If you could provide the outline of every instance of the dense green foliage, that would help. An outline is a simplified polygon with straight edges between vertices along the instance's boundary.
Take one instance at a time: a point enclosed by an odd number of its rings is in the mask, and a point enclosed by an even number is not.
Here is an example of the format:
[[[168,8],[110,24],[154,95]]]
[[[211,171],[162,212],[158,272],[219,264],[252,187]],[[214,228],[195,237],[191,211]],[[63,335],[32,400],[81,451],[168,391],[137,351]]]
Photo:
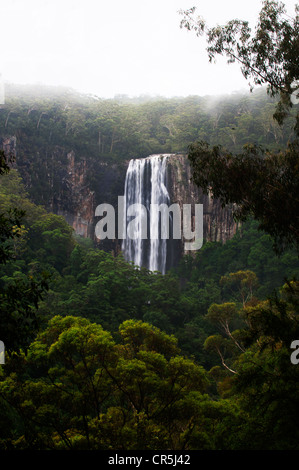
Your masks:
[[[189,157],[195,182],[206,192],[211,191],[215,197],[220,199],[223,205],[230,203],[236,204],[235,217],[243,221],[252,216],[260,222],[260,227],[274,238],[276,251],[282,252],[286,246],[295,246],[298,250],[299,230],[298,196],[299,182],[298,151],[299,120],[298,101],[299,65],[298,58],[299,6],[295,6],[296,13],[294,18],[287,16],[284,4],[273,0],[264,0],[254,34],[247,21],[233,20],[222,26],[208,28],[203,19],[194,19],[195,7],[187,11],[181,25],[190,30],[195,30],[198,35],[206,35],[208,46],[207,51],[211,61],[218,55],[228,56],[228,63],[237,61],[246,80],[252,78],[256,85],[267,85],[268,95],[280,97],[272,117],[280,126],[288,117],[293,123],[293,135],[284,148],[278,152],[274,149],[256,142],[251,135],[241,152],[231,152],[221,141],[211,147],[209,142],[201,140],[190,145]]]
[[[192,144],[188,154],[192,167],[194,181],[207,193],[212,188],[213,196],[219,199],[223,205],[230,204],[235,204],[234,215],[236,219],[243,221],[252,216],[259,221],[259,226],[273,237],[276,251],[283,252],[287,246],[294,246],[299,251],[299,201],[298,197],[299,187],[299,168],[298,161],[299,141],[294,141],[288,145],[287,150],[276,154],[266,151],[254,145],[249,145],[239,154],[235,155],[220,147],[211,148],[204,142]]]
[[[223,53],[242,61],[245,76],[253,76],[258,84],[269,83],[271,91],[280,90],[279,104],[263,92],[247,97],[238,95],[212,102],[209,98],[130,100],[126,97],[105,101],[63,93],[57,98],[8,95],[8,105],[0,109],[1,138],[17,137],[19,158],[30,170],[30,194],[26,192],[18,170],[9,170],[4,154],[0,154],[0,336],[8,346],[5,365],[0,368],[0,449],[195,450],[299,450],[298,432],[299,326],[298,317],[299,295],[296,209],[298,189],[298,145],[292,142],[298,130],[292,120],[298,116],[289,101],[298,69],[298,17],[291,23],[281,18],[283,8],[274,1],[265,1],[256,35],[252,39],[246,22],[232,21],[228,26],[209,30],[210,56]],[[201,141],[190,149],[195,181],[207,190],[212,186],[221,202],[237,203],[242,225],[235,236],[224,244],[207,242],[192,256],[184,256],[179,265],[163,276],[129,264],[119,255],[96,249],[90,240],[77,237],[64,219],[33,203],[42,192],[45,201],[56,183],[50,174],[55,164],[55,146],[75,151],[77,157],[88,156],[89,161],[110,159],[117,162],[157,152],[185,152],[192,141]],[[206,27],[203,22],[195,26],[201,34]],[[273,252],[273,236],[281,249]],[[222,154],[218,141],[228,150]],[[277,67],[281,59],[286,68]],[[260,150],[261,145],[268,147],[266,152]]]
[[[24,338],[29,332],[20,321],[14,324],[15,341],[1,370],[0,392],[2,409],[0,441],[2,449],[196,449],[297,448],[297,432],[293,418],[297,412],[293,386],[298,378],[297,369],[290,361],[290,340],[296,337],[297,330],[293,320],[297,296],[297,283],[284,288],[281,298],[269,302],[266,298],[284,283],[284,278],[298,275],[298,257],[289,249],[280,258],[273,254],[271,238],[258,230],[254,220],[245,224],[235,237],[226,243],[206,243],[195,257],[184,257],[179,267],[164,276],[139,269],[125,262],[120,254],[116,257],[93,247],[91,241],[76,237],[63,218],[49,213],[29,200],[16,170],[1,176],[0,208],[4,211],[13,206],[25,211],[19,236],[13,238],[13,254],[1,268],[1,283],[8,288],[15,281],[47,271],[49,288],[37,305],[29,304],[38,325],[32,328],[24,349]],[[266,438],[274,419],[276,424],[274,437]],[[286,408],[280,414],[279,401],[283,393]],[[26,301],[23,297],[17,312],[21,313]],[[255,439],[249,438],[256,426],[259,430]],[[1,328],[1,335],[5,338],[5,330]]]
[[[14,193],[16,180],[20,183],[20,178],[13,178],[9,173],[6,156],[1,152],[0,173],[7,183],[1,187],[0,206],[0,318],[0,329],[2,337],[5,338],[5,346],[8,351],[12,351],[21,347],[26,350],[39,327],[36,311],[39,302],[48,286],[47,282],[48,274],[40,271],[29,261],[25,269],[26,261],[18,258],[22,252],[27,231],[23,221],[25,214],[24,208],[27,202],[19,204],[20,194]],[[35,206],[27,201],[29,207]],[[36,213],[40,212],[37,207]]]

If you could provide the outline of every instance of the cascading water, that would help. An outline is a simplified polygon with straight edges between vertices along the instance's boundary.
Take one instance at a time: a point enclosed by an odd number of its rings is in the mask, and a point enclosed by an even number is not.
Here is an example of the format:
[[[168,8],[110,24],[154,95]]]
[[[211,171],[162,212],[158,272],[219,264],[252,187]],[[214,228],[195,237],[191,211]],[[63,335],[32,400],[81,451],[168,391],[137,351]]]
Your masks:
[[[161,239],[161,225],[158,211],[150,211],[153,205],[169,204],[169,195],[167,190],[166,177],[166,166],[169,155],[152,155],[143,159],[134,159],[130,161],[126,175],[124,196],[125,200],[125,206],[124,229],[126,233],[130,227],[130,235],[123,239],[122,249],[126,260],[131,262],[135,265],[145,267],[152,271],[159,271],[165,275],[167,260],[167,239]],[[129,207],[139,211],[138,217],[135,218],[133,226],[129,227],[132,222],[133,211],[131,214]],[[144,213],[141,212],[144,207]]]

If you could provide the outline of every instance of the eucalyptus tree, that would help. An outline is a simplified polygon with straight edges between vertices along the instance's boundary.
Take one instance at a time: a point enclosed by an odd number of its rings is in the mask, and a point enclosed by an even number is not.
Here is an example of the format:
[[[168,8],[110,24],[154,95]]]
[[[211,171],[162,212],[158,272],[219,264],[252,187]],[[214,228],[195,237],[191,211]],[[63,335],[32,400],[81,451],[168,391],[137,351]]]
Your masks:
[[[299,93],[299,8],[296,4],[294,18],[287,16],[285,7],[282,3],[270,0],[265,0],[260,15],[254,34],[247,21],[231,20],[224,26],[208,27],[201,17],[195,18],[195,8],[185,11],[181,26],[194,31],[198,36],[205,35],[207,39],[207,51],[210,61],[214,61],[217,55],[227,56],[229,63],[238,62],[245,77],[249,81],[251,88],[255,85],[266,85],[268,93],[274,97],[279,97],[273,117],[281,125],[288,116],[293,116],[295,137],[283,151],[273,154],[262,148],[254,142],[249,142],[241,153],[234,155],[219,145],[212,148],[205,142],[196,142],[190,145],[189,157],[193,171],[194,180],[206,193],[211,192],[213,196],[220,199],[223,205],[235,203],[235,217],[242,221],[252,217],[259,221],[261,228],[273,237],[275,250],[281,253],[289,245],[299,248],[299,206],[298,202],[299,176],[298,154],[299,114],[297,105]]]

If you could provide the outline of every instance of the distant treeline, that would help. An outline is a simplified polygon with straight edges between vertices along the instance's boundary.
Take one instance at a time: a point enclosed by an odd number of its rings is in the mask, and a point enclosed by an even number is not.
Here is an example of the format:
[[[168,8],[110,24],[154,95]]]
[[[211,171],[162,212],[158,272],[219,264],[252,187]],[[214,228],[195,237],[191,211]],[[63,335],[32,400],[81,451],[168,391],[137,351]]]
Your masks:
[[[208,141],[212,146],[220,144],[229,150],[239,152],[248,141],[265,146],[272,150],[280,150],[293,136],[292,124],[288,119],[282,128],[272,119],[276,101],[267,95],[265,89],[217,97],[201,96],[177,97],[170,98],[142,96],[138,98],[118,96],[113,99],[101,99],[93,96],[81,95],[71,90],[42,87],[20,87],[7,85],[5,92],[5,104],[0,107],[0,137],[17,136],[19,153],[34,153],[45,154],[55,146],[61,146],[75,151],[78,158],[103,159],[122,160],[141,157],[156,153],[175,153],[187,152],[190,143],[200,140]]]

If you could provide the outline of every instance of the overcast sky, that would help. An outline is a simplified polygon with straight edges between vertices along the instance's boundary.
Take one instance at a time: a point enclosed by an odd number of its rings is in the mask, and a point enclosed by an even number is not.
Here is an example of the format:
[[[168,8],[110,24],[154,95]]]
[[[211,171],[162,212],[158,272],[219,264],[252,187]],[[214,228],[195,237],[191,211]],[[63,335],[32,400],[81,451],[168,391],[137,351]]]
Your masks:
[[[209,25],[222,24],[231,19],[236,18],[248,20],[253,27],[262,5],[261,0],[115,0],[0,0],[1,36],[0,70],[3,80],[15,83],[38,83],[67,86],[84,93],[89,93],[106,98],[121,94],[136,96],[143,94],[170,96],[179,96],[227,93],[248,88],[238,66],[226,65],[226,60],[218,59],[216,65],[210,64],[205,50],[206,46],[205,40],[180,28],[181,17],[177,11],[196,6],[198,14],[204,17]],[[294,15],[295,0],[285,0],[289,15]]]

